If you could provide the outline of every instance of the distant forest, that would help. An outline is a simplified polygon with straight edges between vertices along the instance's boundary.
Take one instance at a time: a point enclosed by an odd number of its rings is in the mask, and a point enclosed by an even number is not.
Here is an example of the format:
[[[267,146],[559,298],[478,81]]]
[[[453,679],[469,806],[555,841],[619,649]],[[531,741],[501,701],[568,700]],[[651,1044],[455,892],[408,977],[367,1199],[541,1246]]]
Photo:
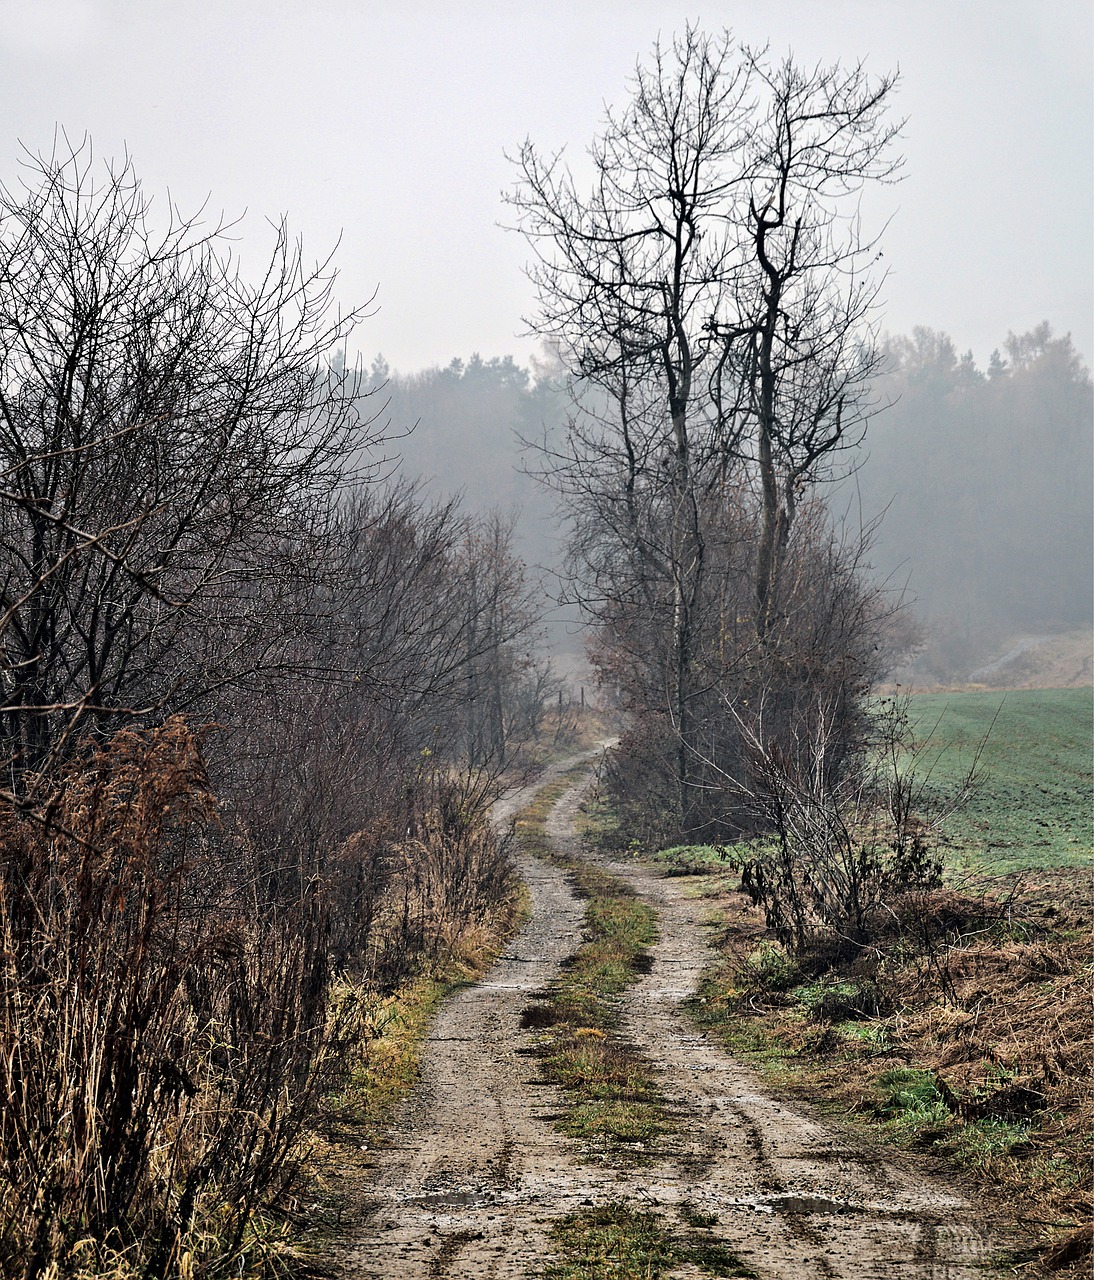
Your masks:
[[[1009,334],[983,370],[943,332],[922,327],[888,340],[886,370],[875,386],[878,408],[861,447],[848,457],[845,480],[828,488],[834,515],[875,527],[872,560],[876,575],[907,596],[928,631],[932,662],[942,674],[958,674],[1012,634],[1049,632],[1089,625],[1094,614],[1094,484],[1094,406],[1090,373],[1071,343],[1044,323],[1025,334]],[[519,514],[515,546],[531,565],[558,570],[562,552],[551,496],[532,476],[539,459],[521,444],[564,431],[571,400],[549,363],[527,370],[510,358],[473,357],[411,374],[391,371],[381,356],[371,366],[372,412],[381,411],[399,437],[389,442],[390,459],[436,494],[462,492],[469,507]],[[555,628],[555,649],[579,648],[571,628]]]

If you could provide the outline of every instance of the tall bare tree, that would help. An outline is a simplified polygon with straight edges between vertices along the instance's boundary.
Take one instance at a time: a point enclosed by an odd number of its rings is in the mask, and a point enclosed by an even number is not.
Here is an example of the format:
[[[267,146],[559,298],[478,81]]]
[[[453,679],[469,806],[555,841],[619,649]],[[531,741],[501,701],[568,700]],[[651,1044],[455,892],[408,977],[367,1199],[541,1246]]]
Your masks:
[[[876,291],[864,270],[874,249],[847,203],[866,182],[893,175],[895,163],[886,158],[897,131],[885,118],[894,79],[871,80],[862,69],[803,69],[736,44],[727,31],[713,37],[690,28],[636,69],[628,106],[608,116],[587,157],[593,180],[587,195],[560,156],[544,158],[529,141],[516,157],[521,177],[510,199],[536,256],[531,271],[540,307],[530,326],[556,346],[577,387],[577,409],[565,439],[545,446],[544,476],[562,492],[574,518],[573,558],[588,608],[603,622],[625,601],[642,598],[648,609],[668,611],[671,636],[660,677],[675,736],[679,807],[685,830],[702,798],[702,751],[697,709],[705,691],[699,663],[701,601],[707,597],[709,515],[753,484],[760,493],[762,528],[754,546],[753,632],[762,646],[771,630],[773,599],[800,494],[825,475],[833,453],[848,443],[865,418],[864,380],[875,365],[868,322]]]
[[[761,637],[768,633],[799,495],[818,481],[829,478],[840,453],[860,443],[873,402],[869,387],[883,360],[873,322],[880,281],[869,270],[878,257],[878,236],[864,233],[855,200],[866,184],[893,179],[902,164],[893,147],[901,126],[886,117],[897,79],[892,74],[871,79],[861,65],[800,68],[790,57],[772,66],[764,53],[743,50],[756,93],[756,127],[751,131],[746,179],[737,197],[740,260],[733,281],[733,312],[711,320],[710,330],[724,343],[715,373],[718,413],[736,416],[738,446],[757,473],[764,516],[756,569],[756,626]]]
[[[338,314],[329,260],[310,267],[284,225],[276,226],[273,252],[255,284],[238,271],[223,223],[206,228],[169,207],[155,213],[129,163],[100,167],[86,144],[27,159],[22,189],[0,188],[0,690],[3,748],[17,776],[43,769],[69,742],[74,729],[107,731],[128,714],[190,707],[211,689],[260,668],[276,648],[292,578],[313,569],[347,438],[360,430],[353,375],[331,359],[360,313]]]
[[[544,160],[529,141],[520,151],[521,182],[511,199],[538,258],[531,272],[541,308],[532,326],[556,345],[569,371],[609,409],[576,416],[564,446],[548,458],[554,482],[581,507],[578,523],[595,526],[578,555],[587,565],[588,602],[606,604],[618,589],[619,575],[603,568],[622,554],[648,603],[662,602],[658,584],[667,585],[673,644],[661,677],[679,736],[678,765],[682,811],[690,809],[695,612],[704,576],[704,549],[699,512],[701,490],[710,484],[724,445],[700,378],[711,346],[704,325],[723,308],[733,275],[736,229],[721,215],[745,169],[748,67],[736,59],[729,35],[711,40],[690,30],[667,51],[656,45],[649,66],[637,66],[632,99],[620,115],[609,112],[603,131],[589,149],[594,188],[584,197],[559,157]]]

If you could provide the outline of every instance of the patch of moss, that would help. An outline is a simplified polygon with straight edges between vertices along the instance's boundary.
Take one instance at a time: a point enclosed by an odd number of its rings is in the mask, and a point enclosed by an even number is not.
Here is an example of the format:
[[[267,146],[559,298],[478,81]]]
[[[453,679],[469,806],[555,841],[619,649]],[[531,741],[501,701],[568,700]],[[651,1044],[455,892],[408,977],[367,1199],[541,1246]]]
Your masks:
[[[556,1224],[552,1233],[559,1256],[544,1270],[544,1280],[655,1280],[686,1265],[707,1276],[754,1278],[757,1273],[735,1253],[703,1227],[690,1222],[686,1231],[675,1230],[663,1215],[617,1202],[564,1216]]]

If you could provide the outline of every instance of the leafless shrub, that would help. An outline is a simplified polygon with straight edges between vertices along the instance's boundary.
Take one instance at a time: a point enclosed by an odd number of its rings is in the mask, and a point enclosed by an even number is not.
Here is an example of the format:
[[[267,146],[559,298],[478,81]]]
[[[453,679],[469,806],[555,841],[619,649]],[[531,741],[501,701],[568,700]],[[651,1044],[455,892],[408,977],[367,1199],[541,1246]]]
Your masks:
[[[487,819],[496,781],[519,735],[536,730],[531,595],[505,519],[464,517],[455,503],[428,504],[410,484],[366,484],[346,474],[345,445],[366,458],[374,436],[358,412],[357,385],[336,350],[354,319],[333,311],[328,263],[311,270],[280,227],[267,275],[250,287],[223,246],[225,228],[165,216],[159,229],[128,163],[95,177],[89,146],[30,161],[25,192],[0,191],[0,760],[8,776],[0,805],[0,1274],[30,1278],[112,1267],[155,1278],[183,1267],[187,1252],[211,1274],[243,1270],[257,1216],[275,1208],[358,1013],[353,990],[394,986],[421,967],[471,952],[512,896],[511,866]]]
[[[749,793],[761,808],[772,840],[764,852],[741,859],[742,888],[765,912],[767,923],[781,941],[799,952],[825,949],[833,960],[859,952],[878,933],[897,899],[911,890],[936,888],[941,882],[942,860],[936,833],[915,801],[923,785],[901,754],[905,721],[900,708],[891,703],[888,712],[878,718],[879,736],[852,768],[828,769],[826,757],[834,736],[833,718],[827,707],[814,708],[807,750],[793,757],[775,740],[765,739],[762,706],[754,721],[736,717],[751,758]]]
[[[297,620],[286,606],[299,576],[313,573],[324,549],[314,534],[343,476],[346,444],[375,438],[359,416],[356,380],[334,356],[360,313],[343,316],[333,307],[331,262],[310,267],[282,224],[264,273],[254,285],[239,272],[224,223],[207,227],[168,208],[157,217],[130,164],[97,165],[87,142],[27,159],[23,189],[0,189],[0,742],[17,786],[25,773],[42,777],[80,735],[106,734],[138,713],[159,715],[208,703],[210,694],[269,665],[272,642],[293,631]]]

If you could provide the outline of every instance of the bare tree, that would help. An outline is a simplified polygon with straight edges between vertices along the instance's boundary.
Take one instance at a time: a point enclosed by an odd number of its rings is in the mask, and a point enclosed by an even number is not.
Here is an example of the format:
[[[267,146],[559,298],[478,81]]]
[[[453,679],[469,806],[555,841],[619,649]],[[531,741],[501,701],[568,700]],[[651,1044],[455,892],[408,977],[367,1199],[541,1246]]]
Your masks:
[[[689,782],[693,741],[691,672],[695,641],[695,610],[705,574],[699,498],[723,454],[718,422],[712,422],[700,377],[711,346],[704,325],[722,310],[733,274],[736,231],[722,215],[745,166],[748,66],[736,60],[730,38],[709,39],[690,29],[669,51],[655,45],[650,67],[637,66],[631,102],[618,117],[609,112],[603,132],[592,144],[593,190],[584,198],[558,157],[545,161],[528,141],[518,157],[523,180],[511,199],[538,258],[531,272],[541,307],[532,327],[555,343],[568,370],[611,408],[574,419],[565,446],[548,457],[555,484],[587,511],[577,520],[593,534],[575,544],[589,571],[587,603],[609,603],[619,581],[618,572],[604,573],[603,558],[625,557],[637,588],[653,604],[658,580],[669,585],[673,645],[662,681],[679,737],[678,766],[681,807],[686,816],[693,798]]]
[[[885,116],[897,81],[894,75],[871,79],[862,66],[800,68],[789,58],[771,67],[765,53],[742,52],[758,92],[757,126],[751,136],[746,181],[738,198],[741,258],[733,282],[733,315],[712,318],[710,330],[724,342],[715,373],[715,398],[721,418],[732,414],[737,423],[736,442],[758,476],[764,516],[756,569],[756,621],[760,637],[768,633],[798,499],[811,485],[830,476],[838,454],[860,443],[871,408],[870,383],[883,362],[872,321],[880,285],[869,271],[878,254],[878,237],[864,234],[853,200],[868,183],[893,179],[902,163],[892,152],[900,127]]]
[[[658,678],[676,739],[675,769],[682,826],[693,830],[703,791],[700,706],[708,688],[698,658],[710,567],[708,539],[721,511],[754,485],[760,494],[761,528],[752,541],[753,634],[765,645],[797,504],[808,487],[827,475],[834,453],[858,438],[866,413],[865,381],[876,364],[868,322],[877,291],[865,270],[874,249],[847,203],[866,182],[893,175],[895,164],[886,158],[897,130],[884,119],[894,79],[870,80],[862,69],[804,69],[736,45],[727,31],[714,38],[690,28],[636,69],[630,102],[621,113],[611,113],[589,152],[593,186],[586,196],[560,157],[544,158],[527,142],[518,156],[520,180],[510,200],[537,257],[530,272],[540,301],[531,327],[554,344],[576,384],[576,410],[565,440],[544,445],[544,477],[562,492],[573,518],[572,560],[585,605],[602,624],[640,600],[651,615],[668,615],[671,637]]]
[[[282,610],[293,575],[311,571],[349,435],[361,431],[354,378],[331,359],[360,313],[337,314],[329,260],[309,266],[281,223],[264,274],[252,284],[238,271],[223,223],[208,228],[170,208],[157,217],[130,164],[98,167],[87,144],[27,159],[22,190],[0,189],[0,674],[4,749],[17,776],[47,767],[79,728],[106,732],[126,715],[191,707],[212,689],[262,667],[288,620]]]

